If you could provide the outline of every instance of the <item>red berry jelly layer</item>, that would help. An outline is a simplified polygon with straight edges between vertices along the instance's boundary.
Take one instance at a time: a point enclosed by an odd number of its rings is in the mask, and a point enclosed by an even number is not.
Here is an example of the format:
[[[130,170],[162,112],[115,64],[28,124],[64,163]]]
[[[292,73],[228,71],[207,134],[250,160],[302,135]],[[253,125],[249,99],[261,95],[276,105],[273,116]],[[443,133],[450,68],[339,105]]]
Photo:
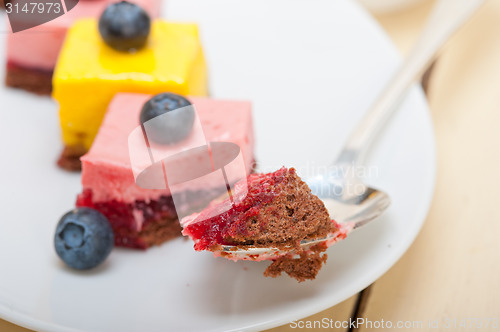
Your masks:
[[[98,210],[107,217],[114,232],[115,242],[116,246],[144,249],[154,245],[158,245],[170,239],[181,236],[181,228],[177,216],[173,201],[171,196],[162,196],[157,200],[153,200],[149,202],[138,200],[131,204],[116,201],[98,202],[92,202],[92,190],[86,189],[77,198],[76,206],[81,207],[89,207]],[[144,222],[139,226],[136,217],[137,213],[142,215]]]

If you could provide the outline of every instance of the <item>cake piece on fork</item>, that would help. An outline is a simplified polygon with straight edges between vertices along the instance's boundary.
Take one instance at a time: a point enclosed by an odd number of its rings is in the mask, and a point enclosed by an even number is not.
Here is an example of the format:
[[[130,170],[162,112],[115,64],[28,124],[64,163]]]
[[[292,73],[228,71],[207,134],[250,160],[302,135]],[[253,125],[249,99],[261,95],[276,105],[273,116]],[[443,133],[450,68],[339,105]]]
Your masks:
[[[341,227],[331,219],[325,206],[319,198],[312,194],[307,184],[300,179],[294,168],[288,169],[284,167],[274,172],[265,174],[250,174],[247,179],[236,184],[231,198],[223,201],[215,201],[201,212],[182,219],[183,233],[194,239],[196,251],[208,250],[229,259],[238,260],[238,256],[232,255],[231,250],[224,250],[227,245],[236,249],[259,248],[280,248],[289,253],[277,258],[256,255],[248,258],[254,260],[263,260],[270,259],[274,262],[266,269],[265,276],[277,277],[283,272],[300,281],[315,278],[322,265],[326,262],[327,255],[321,253],[327,249],[327,243],[323,242],[308,249],[303,249],[300,244],[304,240],[323,238],[338,231]],[[340,237],[346,235],[341,232]]]

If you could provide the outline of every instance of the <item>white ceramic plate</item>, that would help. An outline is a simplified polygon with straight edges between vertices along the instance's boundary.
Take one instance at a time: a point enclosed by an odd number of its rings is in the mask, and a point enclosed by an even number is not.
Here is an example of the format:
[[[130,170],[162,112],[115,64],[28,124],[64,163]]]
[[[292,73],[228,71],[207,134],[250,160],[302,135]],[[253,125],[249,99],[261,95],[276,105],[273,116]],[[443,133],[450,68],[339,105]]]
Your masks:
[[[60,145],[56,105],[49,99],[1,87],[0,92],[0,131],[1,171],[0,200],[2,208],[0,223],[0,317],[29,328],[44,331],[212,331],[257,330],[284,324],[328,308],[351,296],[373,282],[392,266],[413,241],[423,223],[432,197],[435,171],[435,148],[430,117],[421,89],[414,88],[373,149],[367,164],[372,171],[366,178],[369,183],[387,191],[392,198],[392,205],[384,216],[349,236],[346,240],[328,249],[329,260],[315,281],[300,284],[286,276],[276,279],[261,276],[268,263],[234,262],[212,258],[211,254],[194,252],[191,242],[179,239],[145,252],[115,249],[105,264],[94,271],[81,273],[65,268],[55,254],[52,244],[54,228],[60,216],[72,207],[80,187],[78,174],[69,174],[54,167]],[[258,160],[264,168],[295,166],[302,171],[331,162],[348,134],[399,62],[399,56],[387,37],[371,18],[353,2],[341,0],[246,0],[170,0],[165,14],[171,19],[199,21],[210,69],[212,95],[223,98],[244,98],[254,101]]]

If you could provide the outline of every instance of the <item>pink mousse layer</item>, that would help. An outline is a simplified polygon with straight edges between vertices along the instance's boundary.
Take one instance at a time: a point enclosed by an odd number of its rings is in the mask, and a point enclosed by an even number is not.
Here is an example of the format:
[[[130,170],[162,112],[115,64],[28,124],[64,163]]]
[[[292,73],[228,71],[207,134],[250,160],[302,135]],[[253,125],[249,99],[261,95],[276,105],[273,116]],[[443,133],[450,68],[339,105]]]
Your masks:
[[[18,66],[35,69],[49,71],[53,71],[67,31],[75,20],[86,17],[98,17],[108,4],[117,2],[113,0],[81,0],[75,7],[66,14],[44,24],[33,28],[15,33],[9,33],[7,41],[7,62]],[[154,18],[158,17],[162,0],[130,0],[130,2],[136,3],[142,7]]]
[[[92,189],[94,202],[101,202],[113,200],[126,203],[132,203],[137,200],[143,200],[147,201],[157,199],[162,195],[170,195],[169,189],[144,189],[136,185],[129,156],[128,143],[129,134],[140,125],[139,120],[140,111],[143,105],[152,96],[141,94],[121,93],[116,95],[108,107],[104,120],[89,152],[81,158],[82,164],[82,183],[83,189]],[[253,161],[254,141],[251,108],[251,103],[246,101],[238,101],[218,100],[196,97],[188,97],[196,109],[207,142],[231,142],[239,146],[247,175],[251,171]],[[210,190],[209,184],[198,181],[188,181],[183,190]]]

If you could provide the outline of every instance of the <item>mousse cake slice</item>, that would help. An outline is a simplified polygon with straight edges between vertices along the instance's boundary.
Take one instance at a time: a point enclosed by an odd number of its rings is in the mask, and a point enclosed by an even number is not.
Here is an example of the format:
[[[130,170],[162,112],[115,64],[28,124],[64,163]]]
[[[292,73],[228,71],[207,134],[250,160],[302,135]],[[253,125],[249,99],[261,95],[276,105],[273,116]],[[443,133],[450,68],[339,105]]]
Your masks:
[[[129,134],[140,125],[139,118],[142,107],[153,96],[145,94],[119,93],[114,98],[109,106],[102,124],[89,152],[82,157],[82,192],[78,197],[76,205],[80,207],[91,207],[103,213],[109,220],[114,232],[116,245],[142,249],[163,243],[167,240],[182,235],[170,189],[145,189],[138,186],[135,181],[128,146]],[[251,171],[254,160],[253,150],[254,144],[251,103],[243,101],[218,100],[200,97],[187,97],[196,109],[207,141],[212,142],[230,142],[239,146],[247,174]],[[215,185],[205,181],[190,181],[183,186],[181,196],[190,202],[195,201],[197,197],[208,197],[215,189]]]
[[[54,70],[52,95],[59,105],[59,115],[64,149],[58,162],[59,166],[67,170],[80,170],[79,158],[90,148],[105,114],[108,105],[116,93],[122,92],[155,94],[170,92],[182,95],[201,96],[208,96],[207,70],[198,27],[195,23],[181,23],[149,18],[147,11],[134,4],[123,1],[108,6],[99,19],[94,18],[77,20],[68,31]]]

